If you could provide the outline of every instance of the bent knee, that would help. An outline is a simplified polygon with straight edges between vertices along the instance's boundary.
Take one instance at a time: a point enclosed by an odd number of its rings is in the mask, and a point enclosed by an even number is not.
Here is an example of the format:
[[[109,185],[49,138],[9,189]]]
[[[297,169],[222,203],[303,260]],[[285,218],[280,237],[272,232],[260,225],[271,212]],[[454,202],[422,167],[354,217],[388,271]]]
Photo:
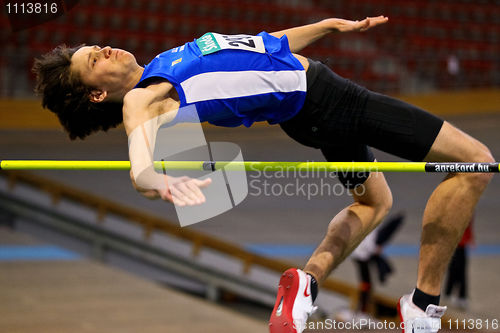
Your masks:
[[[492,179],[493,177],[493,173],[472,173],[470,174],[462,174],[471,188],[477,190],[481,192],[485,189]]]
[[[371,210],[372,220],[377,223],[378,223],[388,214],[392,207],[393,203],[393,198],[392,193],[382,173],[373,173],[365,184],[365,191],[364,195],[354,197],[356,204],[362,205]]]
[[[388,193],[382,197],[380,201],[375,208],[375,219],[379,222],[383,220],[388,214],[392,208],[393,204],[393,198],[390,189],[388,189]]]
[[[493,177],[493,173],[472,173],[468,174],[462,174],[462,176],[466,178],[470,185],[477,189],[482,190],[487,186]],[[478,143],[477,149],[474,155],[470,157],[470,159],[466,162],[481,163],[495,163],[495,160],[491,152],[488,147],[483,144],[479,142]]]
[[[376,213],[380,219],[384,218],[389,212],[392,208],[393,202],[393,198],[392,193],[389,187],[387,186],[384,190],[383,192],[375,203],[375,207],[374,208]]]
[[[472,159],[467,162],[486,163],[492,163],[496,162],[490,150],[487,146],[482,143],[478,141],[477,144],[477,149],[476,149],[474,154],[470,157]]]

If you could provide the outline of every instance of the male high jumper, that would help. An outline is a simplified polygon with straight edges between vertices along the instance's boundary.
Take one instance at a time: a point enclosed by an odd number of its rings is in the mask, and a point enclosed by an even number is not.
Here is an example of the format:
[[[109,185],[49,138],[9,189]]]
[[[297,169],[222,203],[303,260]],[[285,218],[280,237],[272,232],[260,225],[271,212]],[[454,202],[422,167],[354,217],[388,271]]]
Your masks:
[[[73,48],[59,47],[35,61],[34,70],[38,77],[37,90],[43,96],[43,106],[55,113],[71,138],[83,138],[94,131],[106,130],[123,122],[132,145],[138,140],[154,141],[155,128],[141,136],[131,136],[133,132],[149,120],[160,118],[165,122],[172,121],[185,106],[195,105],[200,120],[221,126],[248,126],[257,121],[279,124],[289,136],[301,143],[321,150],[328,161],[375,161],[370,146],[412,161],[455,162],[494,162],[493,156],[485,145],[446,122],[414,106],[368,90],[336,74],[323,64],[295,54],[315,41],[332,32],[364,31],[388,21],[387,17],[379,16],[356,21],[331,18],[312,24],[272,33],[263,32],[255,36],[245,35],[232,36],[212,33],[156,56],[145,68],[138,65],[132,53],[110,47],[84,46]],[[342,210],[331,220],[325,236],[303,269],[290,268],[281,276],[276,303],[269,322],[271,332],[303,332],[318,291],[318,286],[330,273],[386,215],[393,205],[391,192],[382,172],[339,174],[340,181],[351,190],[354,202]],[[439,306],[441,284],[449,261],[480,197],[492,176],[485,173],[451,173],[434,189],[424,212],[417,283],[414,290],[399,300],[400,315],[407,325],[414,324],[415,332],[435,332],[446,308]],[[137,190],[149,198],[161,198],[181,206],[202,204],[205,200],[202,189],[210,184],[210,180],[166,177],[168,185],[155,188],[137,181],[138,175],[131,172],[132,181]],[[130,151],[132,166],[143,163],[134,151]],[[356,186],[365,186],[364,191],[355,191]],[[213,40],[219,43],[215,50],[211,47]]]

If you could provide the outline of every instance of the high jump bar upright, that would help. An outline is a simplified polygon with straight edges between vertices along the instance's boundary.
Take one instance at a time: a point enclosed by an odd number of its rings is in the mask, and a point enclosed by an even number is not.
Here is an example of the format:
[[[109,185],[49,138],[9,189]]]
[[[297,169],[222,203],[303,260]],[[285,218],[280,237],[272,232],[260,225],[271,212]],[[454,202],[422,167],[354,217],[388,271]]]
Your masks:
[[[292,170],[308,172],[316,172],[320,171],[329,172],[348,172],[352,171],[359,172],[373,171],[386,172],[408,172],[447,173],[451,172],[470,173],[500,173],[499,163],[461,163],[449,162],[445,163],[425,162],[293,162],[271,161],[177,161],[155,161],[155,169],[160,170],[188,170],[211,171],[223,169],[229,171],[281,171]],[[100,161],[54,160],[0,160],[0,170],[130,170],[130,161]]]

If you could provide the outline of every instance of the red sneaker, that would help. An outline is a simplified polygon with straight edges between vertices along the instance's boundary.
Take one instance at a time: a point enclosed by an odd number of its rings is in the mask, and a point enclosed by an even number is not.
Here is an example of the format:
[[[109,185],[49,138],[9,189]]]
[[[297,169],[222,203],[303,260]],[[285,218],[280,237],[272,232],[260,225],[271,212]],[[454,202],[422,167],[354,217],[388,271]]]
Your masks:
[[[299,269],[291,268],[286,271],[282,276],[279,283],[279,288],[275,305],[269,321],[269,325],[270,333],[302,333],[306,326],[307,319],[316,309],[312,304],[312,300],[310,284],[310,276]]]

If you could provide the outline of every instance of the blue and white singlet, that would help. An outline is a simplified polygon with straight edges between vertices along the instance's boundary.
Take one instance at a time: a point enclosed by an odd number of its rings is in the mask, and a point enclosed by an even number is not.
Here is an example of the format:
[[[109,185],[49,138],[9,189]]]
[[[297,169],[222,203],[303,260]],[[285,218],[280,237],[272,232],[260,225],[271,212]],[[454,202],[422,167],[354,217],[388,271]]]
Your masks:
[[[254,122],[265,121],[274,124],[290,119],[300,110],[304,103],[306,92],[306,74],[302,65],[291,53],[286,35],[279,39],[263,31],[256,36],[242,35],[227,35],[208,33],[195,40],[157,55],[146,67],[137,87],[147,86],[147,79],[154,77],[164,78],[172,84],[178,93],[182,107],[195,104],[201,122],[206,121],[214,125],[232,127],[243,125],[250,127]]]

